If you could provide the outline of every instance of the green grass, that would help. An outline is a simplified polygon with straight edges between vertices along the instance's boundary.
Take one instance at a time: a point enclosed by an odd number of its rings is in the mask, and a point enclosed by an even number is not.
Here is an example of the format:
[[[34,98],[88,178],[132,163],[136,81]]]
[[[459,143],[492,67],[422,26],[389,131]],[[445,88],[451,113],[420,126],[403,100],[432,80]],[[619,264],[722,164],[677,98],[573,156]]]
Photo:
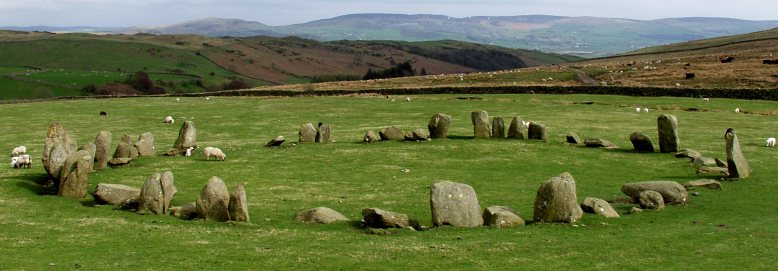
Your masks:
[[[775,136],[768,128],[778,125],[778,116],[732,113],[736,106],[752,112],[772,111],[777,102],[716,99],[704,104],[698,99],[571,95],[484,95],[482,100],[459,100],[457,95],[413,96],[411,102],[393,102],[381,97],[231,98],[140,98],[62,101],[0,105],[0,123],[15,124],[13,132],[0,134],[0,149],[8,151],[18,145],[26,145],[35,162],[31,170],[16,170],[4,165],[0,171],[0,270],[75,269],[201,269],[310,270],[354,269],[533,270],[586,269],[641,270],[654,265],[668,270],[689,269],[773,270],[776,264],[768,260],[778,256],[778,216],[773,193],[778,187],[773,162],[778,156],[774,149],[763,147],[765,137]],[[369,235],[351,223],[328,225],[304,225],[291,220],[297,211],[327,205],[357,222],[362,208],[373,207],[404,213],[430,226],[429,185],[440,180],[452,180],[474,186],[481,206],[509,205],[530,221],[536,190],[543,181],[567,171],[576,178],[579,201],[588,196],[610,199],[624,197],[619,188],[626,182],[667,179],[682,182],[698,179],[686,159],[678,159],[669,154],[632,154],[628,134],[639,130],[656,141],[656,115],[666,112],[678,116],[682,147],[693,148],[710,157],[724,158],[723,132],[733,126],[753,169],[752,177],[741,181],[724,183],[721,191],[703,189],[684,206],[670,206],[661,211],[626,215],[632,205],[614,204],[622,219],[606,219],[587,214],[576,224],[536,224],[513,228],[435,228],[425,231],[393,230],[391,235]],[[239,182],[246,182],[252,224],[236,224],[181,220],[168,216],[139,215],[105,206],[92,207],[90,198],[82,201],[38,195],[44,171],[39,161],[48,124],[59,121],[82,144],[92,141],[101,129],[113,132],[113,149],[124,132],[135,138],[142,132],[153,132],[158,152],[171,147],[184,120],[196,122],[198,145],[220,147],[228,155],[225,162],[205,161],[199,150],[193,157],[165,157],[139,158],[130,167],[100,170],[90,175],[90,191],[98,183],[119,183],[139,187],[151,173],[173,170],[178,193],[172,203],[179,206],[195,200],[210,176],[220,176],[231,190]],[[480,109],[507,119],[516,116],[548,125],[550,142],[472,139],[471,111]],[[395,125],[405,130],[424,127],[435,112],[452,114],[451,139],[419,143],[386,142],[368,145],[358,143],[367,130]],[[320,121],[332,124],[334,144],[291,145],[301,124]],[[605,137],[623,148],[613,151],[563,145],[562,141],[569,130],[585,137]],[[269,149],[261,146],[276,135],[287,136],[286,147]],[[659,109],[696,107],[711,110],[706,113]],[[175,116],[177,125],[161,124],[165,115]],[[651,107],[651,113],[635,113],[633,106]],[[98,111],[108,111],[108,117],[98,117]]]

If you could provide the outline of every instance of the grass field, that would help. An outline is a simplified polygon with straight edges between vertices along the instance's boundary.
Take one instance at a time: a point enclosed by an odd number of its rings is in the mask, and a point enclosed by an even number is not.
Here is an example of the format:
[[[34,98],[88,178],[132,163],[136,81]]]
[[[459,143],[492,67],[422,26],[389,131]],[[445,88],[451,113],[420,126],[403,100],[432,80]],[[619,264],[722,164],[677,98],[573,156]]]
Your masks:
[[[276,98],[180,98],[136,98],[56,101],[0,105],[0,122],[13,126],[13,132],[0,133],[0,148],[6,151],[23,144],[33,156],[33,169],[0,168],[0,270],[105,270],[109,269],[132,270],[339,270],[557,270],[586,269],[609,270],[703,270],[714,269],[769,270],[778,266],[771,259],[778,257],[778,205],[773,194],[778,188],[773,162],[778,158],[777,150],[763,146],[765,138],[777,135],[768,128],[778,125],[778,116],[757,114],[776,110],[777,102],[712,99],[707,104],[698,99],[571,95],[486,95],[462,101],[457,95],[411,96],[411,102],[394,102],[379,96]],[[575,177],[579,201],[588,196],[611,200],[625,197],[619,190],[624,182],[656,180],[686,181],[700,179],[687,161],[668,154],[633,154],[628,134],[641,131],[657,143],[656,117],[663,112],[678,116],[682,147],[693,148],[710,157],[725,158],[723,133],[729,126],[735,129],[754,173],[748,179],[723,183],[723,190],[698,189],[686,205],[628,215],[631,204],[613,204],[622,218],[606,219],[587,214],[575,224],[533,224],[512,228],[433,228],[427,231],[392,230],[386,235],[369,234],[358,226],[362,208],[374,207],[404,213],[430,227],[429,185],[443,179],[469,184],[476,190],[481,207],[506,205],[516,209],[524,219],[531,220],[535,193],[541,182],[567,171]],[[239,182],[246,182],[251,224],[177,220],[171,216],[140,215],[106,206],[94,206],[91,198],[75,200],[40,194],[45,172],[40,162],[47,126],[58,121],[82,144],[93,141],[99,130],[112,131],[114,149],[122,134],[154,133],[158,153],[171,147],[184,120],[196,122],[198,146],[218,146],[228,155],[225,162],[206,161],[199,151],[191,157],[141,157],[128,167],[100,170],[90,175],[90,192],[97,183],[121,183],[139,188],[152,173],[172,170],[178,191],[172,205],[181,205],[194,201],[210,176],[220,176],[231,190]],[[514,140],[472,140],[471,110],[484,110],[507,119],[516,116],[548,125],[550,142]],[[404,130],[426,127],[430,117],[440,111],[453,116],[449,139],[418,143],[386,142],[368,145],[359,142],[366,131],[395,125]],[[354,222],[329,225],[306,225],[291,220],[297,211],[320,206],[334,208]],[[302,124],[321,121],[332,125],[334,144],[293,144]],[[622,147],[618,151],[563,145],[564,136],[572,130],[583,137],[602,137]],[[266,148],[262,145],[279,134],[288,138],[284,148]],[[176,117],[176,125],[164,125],[161,119],[168,114]],[[634,106],[649,107],[651,113],[635,113]],[[754,114],[737,114],[732,111],[736,106]],[[682,108],[699,107],[707,112],[688,112]],[[108,111],[108,117],[98,117],[99,111]]]

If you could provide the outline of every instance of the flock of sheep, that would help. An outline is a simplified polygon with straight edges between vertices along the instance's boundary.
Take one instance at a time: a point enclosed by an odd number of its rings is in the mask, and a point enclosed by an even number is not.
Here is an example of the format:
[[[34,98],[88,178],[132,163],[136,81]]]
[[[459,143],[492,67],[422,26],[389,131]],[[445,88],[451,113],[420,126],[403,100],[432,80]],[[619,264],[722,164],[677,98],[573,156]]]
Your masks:
[[[27,150],[25,146],[18,146],[13,149],[11,155],[12,157],[11,162],[11,166],[15,168],[31,168],[31,162],[32,160],[30,155],[26,154]]]

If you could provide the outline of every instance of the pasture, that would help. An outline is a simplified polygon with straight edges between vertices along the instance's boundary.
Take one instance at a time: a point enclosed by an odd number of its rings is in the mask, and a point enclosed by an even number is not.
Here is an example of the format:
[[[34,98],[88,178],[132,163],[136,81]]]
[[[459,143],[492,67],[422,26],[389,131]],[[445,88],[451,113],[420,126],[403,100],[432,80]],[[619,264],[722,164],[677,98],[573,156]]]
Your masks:
[[[396,97],[396,102],[376,96],[249,98],[245,97],[181,98],[172,97],[65,100],[0,105],[0,121],[6,129],[0,136],[0,145],[7,158],[14,146],[25,145],[33,158],[33,169],[14,169],[5,164],[0,171],[0,270],[116,269],[135,270],[335,270],[565,270],[576,269],[625,270],[661,269],[672,270],[730,269],[751,270],[775,269],[778,247],[778,204],[775,200],[778,150],[764,146],[764,140],[778,134],[777,102],[721,99],[657,98],[578,95],[435,95],[427,96]],[[613,203],[622,218],[608,219],[588,214],[574,224],[532,224],[510,228],[434,228],[424,231],[393,229],[384,234],[370,234],[359,226],[362,208],[374,207],[406,214],[430,227],[429,185],[443,179],[472,185],[482,208],[501,204],[514,208],[526,220],[531,221],[535,194],[542,181],[569,171],[576,181],[579,202],[588,196],[611,200],[627,198],[619,191],[622,183],[655,180],[687,181],[701,179],[686,159],[675,158],[671,153],[634,153],[628,136],[635,131],[647,134],[657,147],[656,117],[664,112],[678,117],[681,148],[692,148],[707,156],[725,159],[724,130],[733,127],[754,173],[745,180],[723,182],[723,190],[696,189],[686,205],[633,214],[627,212],[635,204]],[[90,193],[97,183],[116,183],[139,187],[153,172],[173,171],[178,192],[172,202],[177,207],[195,200],[210,176],[220,176],[231,191],[238,182],[246,182],[251,223],[223,223],[181,220],[167,215],[143,215],[94,204],[91,196],[80,201],[41,194],[46,172],[40,163],[47,126],[59,121],[80,145],[92,141],[100,130],[113,132],[112,150],[125,132],[135,140],[142,132],[153,132],[158,155],[173,146],[182,122],[194,120],[199,148],[192,157],[146,157],[135,160],[130,166],[99,170],[90,175]],[[492,116],[538,121],[549,127],[549,142],[500,139],[472,139],[471,111],[484,109]],[[360,142],[365,132],[395,125],[404,130],[426,127],[430,117],[439,111],[453,116],[448,139],[425,142],[380,142],[368,145]],[[308,225],[292,221],[297,211],[320,206],[330,207],[349,217],[353,222],[327,225]],[[332,124],[333,144],[295,144],[298,130],[306,122]],[[567,133],[573,131],[584,137],[602,137],[622,147],[617,150],[595,149],[562,144]],[[227,155],[226,161],[204,161],[202,147],[220,147]],[[288,139],[282,148],[267,148],[262,145],[280,134]],[[172,115],[176,124],[162,124],[162,117]],[[650,113],[635,113],[635,106],[650,108]],[[748,112],[735,114],[736,106]]]

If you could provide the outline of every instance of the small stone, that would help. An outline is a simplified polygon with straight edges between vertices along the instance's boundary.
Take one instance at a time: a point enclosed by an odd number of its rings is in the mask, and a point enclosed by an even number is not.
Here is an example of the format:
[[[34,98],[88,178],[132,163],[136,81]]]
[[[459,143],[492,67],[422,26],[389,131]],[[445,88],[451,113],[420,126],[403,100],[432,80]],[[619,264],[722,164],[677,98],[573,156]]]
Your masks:
[[[374,143],[379,141],[379,138],[374,131],[370,130],[371,131],[367,131],[363,138],[363,142],[368,143]]]
[[[277,137],[271,140],[267,143],[264,145],[267,147],[278,147],[282,145],[285,141],[285,138],[282,136],[277,136]]]

